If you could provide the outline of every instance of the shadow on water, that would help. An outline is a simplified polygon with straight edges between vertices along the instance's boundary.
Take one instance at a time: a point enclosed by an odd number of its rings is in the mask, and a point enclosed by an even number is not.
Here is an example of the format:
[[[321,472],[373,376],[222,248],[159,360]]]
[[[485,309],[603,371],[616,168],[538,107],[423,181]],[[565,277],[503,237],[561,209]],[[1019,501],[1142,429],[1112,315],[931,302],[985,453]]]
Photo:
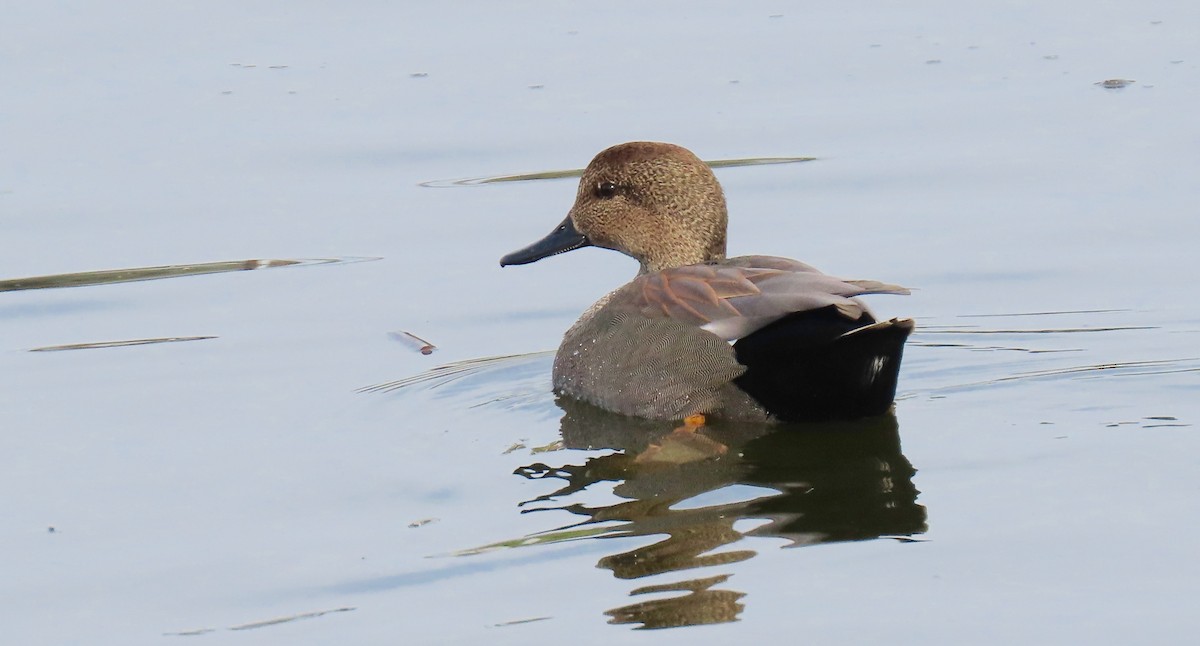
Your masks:
[[[726,587],[732,565],[755,557],[752,549],[726,549],[748,536],[785,538],[793,546],[919,535],[926,530],[926,514],[912,480],[916,471],[901,452],[897,418],[892,414],[864,420],[784,427],[714,424],[695,431],[672,430],[667,425],[615,415],[561,397],[563,446],[570,449],[612,449],[616,452],[580,461],[561,463],[534,462],[515,471],[524,478],[562,481],[559,490],[522,503],[523,513],[567,512],[580,518],[576,522],[523,538],[458,552],[462,556],[500,549],[588,539],[654,537],[651,543],[602,557],[597,565],[623,580],[704,570],[670,583],[633,587],[630,596],[675,592],[683,594],[636,602],[605,611],[613,624],[640,624],[639,628],[664,628],[735,621],[743,609],[744,592]],[[610,483],[618,502],[593,507],[571,499],[600,483]]]
[[[926,531],[926,513],[912,479],[916,471],[901,451],[898,420],[894,414],[856,421],[782,426],[713,423],[692,431],[673,428],[674,424],[624,417],[561,396],[551,405],[547,380],[552,352],[458,361],[408,378],[361,388],[361,392],[397,394],[417,388],[469,408],[482,406],[542,415],[558,413],[560,437],[553,450],[531,449],[531,461],[514,471],[520,478],[553,483],[556,490],[518,503],[521,514],[575,517],[551,529],[454,552],[458,564],[429,571],[417,571],[339,585],[338,591],[359,593],[421,583],[449,576],[464,576],[565,555],[540,552],[538,546],[585,541],[599,545],[620,538],[595,565],[630,583],[630,603],[607,609],[597,607],[615,624],[635,624],[640,630],[737,621],[749,597],[729,583],[738,566],[758,553],[741,540],[747,537],[784,538],[790,547],[885,538],[908,540]],[[506,560],[464,558],[504,551],[512,556]]]

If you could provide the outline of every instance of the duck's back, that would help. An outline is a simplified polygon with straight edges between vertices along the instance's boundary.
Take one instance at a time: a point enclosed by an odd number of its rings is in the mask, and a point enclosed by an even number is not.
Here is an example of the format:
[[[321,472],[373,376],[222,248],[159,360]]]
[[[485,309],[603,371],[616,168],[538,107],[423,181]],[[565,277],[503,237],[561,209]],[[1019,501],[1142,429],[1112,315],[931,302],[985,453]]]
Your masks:
[[[684,266],[643,275],[595,303],[567,333],[554,362],[554,389],[615,412],[658,419],[678,419],[694,413],[716,414],[727,418],[796,420],[864,416],[884,411],[891,402],[903,343],[912,328],[911,320],[876,323],[855,296],[870,293],[907,293],[902,288],[873,281],[842,281],[797,261],[767,256],[747,256],[712,264]]]

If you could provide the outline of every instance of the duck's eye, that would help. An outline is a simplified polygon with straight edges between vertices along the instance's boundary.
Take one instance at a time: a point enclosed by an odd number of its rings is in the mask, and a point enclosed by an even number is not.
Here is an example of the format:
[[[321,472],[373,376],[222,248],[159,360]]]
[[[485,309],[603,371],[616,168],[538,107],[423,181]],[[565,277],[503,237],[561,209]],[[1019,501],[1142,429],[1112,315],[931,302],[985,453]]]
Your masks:
[[[612,182],[600,182],[596,188],[596,196],[602,199],[609,199],[615,196],[618,190],[616,184]]]

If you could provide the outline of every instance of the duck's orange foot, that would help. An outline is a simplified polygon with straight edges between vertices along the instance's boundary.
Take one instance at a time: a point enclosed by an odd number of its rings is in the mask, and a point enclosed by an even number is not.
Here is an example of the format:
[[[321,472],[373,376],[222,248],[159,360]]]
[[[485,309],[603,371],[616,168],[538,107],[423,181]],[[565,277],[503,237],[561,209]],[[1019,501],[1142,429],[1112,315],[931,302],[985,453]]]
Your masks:
[[[636,456],[634,462],[640,464],[681,464],[719,457],[728,452],[728,446],[696,432],[704,426],[706,420],[704,414],[695,414],[684,419],[684,425],[677,428],[671,433],[662,437]]]

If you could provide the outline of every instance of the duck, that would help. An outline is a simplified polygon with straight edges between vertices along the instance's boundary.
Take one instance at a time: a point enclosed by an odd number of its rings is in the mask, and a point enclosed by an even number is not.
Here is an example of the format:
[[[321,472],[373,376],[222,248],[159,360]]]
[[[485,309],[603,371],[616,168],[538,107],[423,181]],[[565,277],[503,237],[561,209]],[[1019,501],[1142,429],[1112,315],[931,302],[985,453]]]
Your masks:
[[[871,280],[842,280],[797,260],[765,255],[726,257],[728,213],[723,190],[709,166],[687,148],[668,143],[639,141],[614,145],[597,154],[582,173],[574,203],[565,219],[544,238],[500,258],[501,267],[526,264],[590,246],[620,251],[640,263],[636,277],[591,305],[564,335],[553,362],[552,381],[554,392],[618,414],[654,420],[718,419],[770,423],[851,419],[884,414],[892,410],[904,345],[915,326],[911,318],[877,320],[858,296],[911,293],[902,286]]]

